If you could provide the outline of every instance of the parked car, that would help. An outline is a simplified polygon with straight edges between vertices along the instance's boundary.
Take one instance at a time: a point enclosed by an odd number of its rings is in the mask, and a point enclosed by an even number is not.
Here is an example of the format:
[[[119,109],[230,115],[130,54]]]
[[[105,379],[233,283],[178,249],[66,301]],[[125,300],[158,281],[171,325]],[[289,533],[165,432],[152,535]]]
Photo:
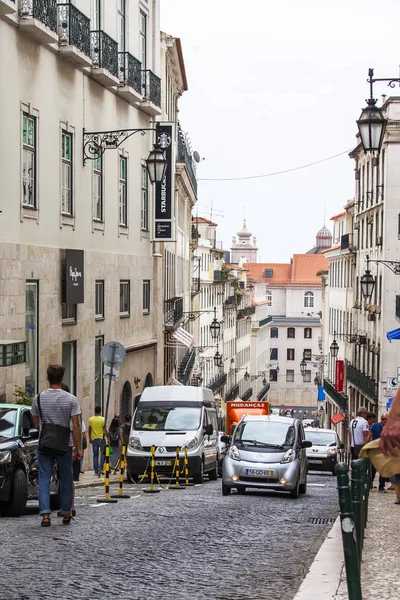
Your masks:
[[[225,433],[220,431],[218,434],[218,474],[220,478],[222,475],[222,465],[228,449],[228,445],[227,443],[222,441],[220,438],[225,437]]]
[[[305,439],[303,426],[299,420],[280,416],[261,416],[244,416],[236,427],[226,456],[223,463],[222,482],[222,495],[227,496],[234,487],[239,493],[244,493],[247,488],[263,488],[263,489],[289,492],[292,498],[297,498],[299,494],[306,494],[307,482],[307,458],[305,449],[311,446],[311,442]],[[228,437],[223,437],[221,441],[229,441]]]
[[[338,460],[338,451],[344,448],[344,444],[339,441],[336,431],[330,429],[314,428],[307,427],[305,430],[305,436],[307,440],[311,441],[312,447],[307,448],[307,454],[309,469],[314,470],[330,471],[335,476],[335,467]]]
[[[5,403],[0,405],[0,512],[1,516],[19,517],[24,513],[27,501],[38,498],[38,469],[37,460],[38,432],[33,426],[33,420],[29,406]],[[60,505],[59,483],[55,464],[51,487],[50,505],[52,510],[58,510]]]

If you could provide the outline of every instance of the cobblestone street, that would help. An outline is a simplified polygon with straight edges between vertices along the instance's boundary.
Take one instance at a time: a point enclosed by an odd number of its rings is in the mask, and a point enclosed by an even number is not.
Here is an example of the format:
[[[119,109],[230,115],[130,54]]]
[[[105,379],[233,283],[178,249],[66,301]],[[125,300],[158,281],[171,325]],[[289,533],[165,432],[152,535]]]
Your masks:
[[[273,493],[251,492],[241,496],[234,492],[228,498],[221,495],[221,480],[179,491],[166,491],[151,496],[140,491],[147,486],[126,486],[131,497],[112,505],[96,503],[102,492],[101,488],[86,488],[77,490],[77,516],[69,527],[64,527],[53,512],[51,529],[41,529],[36,505],[32,503],[20,519],[0,519],[1,535],[0,561],[2,574],[0,581],[0,596],[2,600],[80,600],[95,598],[107,600],[113,596],[126,600],[291,600],[331,526],[311,523],[312,518],[336,518],[338,511],[336,479],[326,474],[310,474],[308,481],[308,493],[297,500]]]

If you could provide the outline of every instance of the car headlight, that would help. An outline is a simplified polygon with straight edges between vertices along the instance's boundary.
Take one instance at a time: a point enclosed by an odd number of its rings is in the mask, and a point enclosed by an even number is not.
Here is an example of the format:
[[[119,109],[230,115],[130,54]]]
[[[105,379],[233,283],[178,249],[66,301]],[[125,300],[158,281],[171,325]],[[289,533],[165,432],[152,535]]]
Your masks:
[[[232,445],[229,450],[229,457],[233,459],[234,460],[240,461],[240,454],[238,448],[234,445]]]
[[[0,454],[0,464],[3,464],[10,463],[12,459],[12,455],[11,451],[10,451],[6,450],[8,451],[1,451]]]
[[[137,450],[139,450],[143,451],[143,450],[140,439],[137,437],[131,437],[129,440],[129,445],[132,449]]]
[[[198,445],[198,441],[197,437],[194,437],[187,443],[184,445],[188,448],[186,449],[191,449],[196,447]]]
[[[335,455],[337,454],[337,450],[335,449],[330,449],[328,452],[329,455]]]
[[[282,458],[280,462],[283,463],[288,463],[292,462],[295,458],[295,453],[293,449],[288,449]]]

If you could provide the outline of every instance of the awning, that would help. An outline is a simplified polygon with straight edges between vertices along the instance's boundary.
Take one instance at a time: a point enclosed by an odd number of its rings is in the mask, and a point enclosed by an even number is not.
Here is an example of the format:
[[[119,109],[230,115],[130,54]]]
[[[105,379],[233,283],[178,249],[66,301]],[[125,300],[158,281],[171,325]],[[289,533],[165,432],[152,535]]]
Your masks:
[[[171,385],[180,386],[184,385],[176,379],[174,377],[171,381]]]
[[[331,423],[335,425],[345,420],[345,416],[341,413],[336,413],[338,414],[334,414],[331,418]]]
[[[400,338],[400,328],[398,329],[392,330],[388,332],[387,332],[386,336],[389,341],[393,340],[394,339],[399,340]]]
[[[175,331],[170,334],[168,341],[168,345],[183,345],[189,349],[191,349],[194,344],[194,336],[187,331],[180,325]]]
[[[270,384],[268,381],[268,384],[262,388],[260,392],[258,393],[257,398],[259,400],[260,400],[264,399],[268,392],[270,388]]]

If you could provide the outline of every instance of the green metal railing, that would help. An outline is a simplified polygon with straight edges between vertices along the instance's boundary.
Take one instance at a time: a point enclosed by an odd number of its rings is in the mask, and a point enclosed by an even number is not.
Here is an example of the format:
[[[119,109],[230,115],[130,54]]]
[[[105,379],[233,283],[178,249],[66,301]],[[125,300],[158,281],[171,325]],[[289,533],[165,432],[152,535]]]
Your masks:
[[[84,54],[90,58],[90,19],[71,3],[58,3],[59,37],[60,44],[65,44],[74,46]]]
[[[53,31],[57,33],[57,4],[56,0],[21,0],[19,13],[21,17],[31,17],[40,20],[42,23]]]
[[[364,540],[364,535],[368,517],[368,505],[370,485],[370,461],[366,459],[358,459],[351,462],[351,481],[349,477],[349,466],[344,463],[338,463],[336,467],[340,510],[341,527],[345,562],[348,593],[349,600],[362,600],[361,577],[361,563]]]
[[[156,107],[161,107],[161,81],[159,77],[154,74],[151,70],[147,69],[148,70],[142,70],[142,94],[144,99],[149,101],[153,103]]]
[[[118,52],[119,70],[119,78],[122,83],[134,89],[138,94],[142,94],[141,71],[141,62],[128,52]]]
[[[93,63],[93,67],[103,68],[109,71],[113,76],[118,77],[118,43],[109,36],[102,30],[90,31],[91,41],[91,56]]]

